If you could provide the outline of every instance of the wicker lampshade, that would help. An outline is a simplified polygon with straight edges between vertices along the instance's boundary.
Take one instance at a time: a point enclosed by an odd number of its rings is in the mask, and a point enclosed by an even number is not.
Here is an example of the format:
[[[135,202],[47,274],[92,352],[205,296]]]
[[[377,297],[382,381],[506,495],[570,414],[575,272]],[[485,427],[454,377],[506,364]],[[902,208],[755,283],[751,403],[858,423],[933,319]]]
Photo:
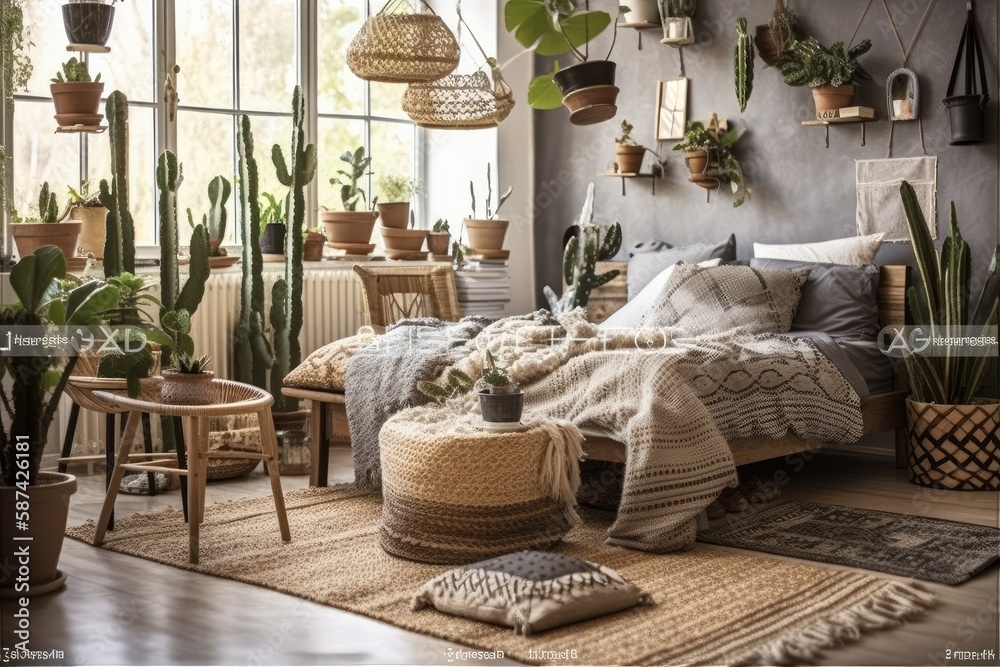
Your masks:
[[[470,75],[453,74],[433,82],[412,84],[408,86],[402,101],[402,108],[418,126],[434,129],[479,129],[495,127],[509,115],[515,104],[512,90],[502,77],[498,70],[494,70],[493,81],[481,70]]]
[[[417,83],[437,80],[452,73],[458,65],[460,54],[457,40],[442,19],[435,14],[391,13],[381,13],[369,18],[349,45],[347,61],[352,72],[360,78],[370,81],[397,83]]]

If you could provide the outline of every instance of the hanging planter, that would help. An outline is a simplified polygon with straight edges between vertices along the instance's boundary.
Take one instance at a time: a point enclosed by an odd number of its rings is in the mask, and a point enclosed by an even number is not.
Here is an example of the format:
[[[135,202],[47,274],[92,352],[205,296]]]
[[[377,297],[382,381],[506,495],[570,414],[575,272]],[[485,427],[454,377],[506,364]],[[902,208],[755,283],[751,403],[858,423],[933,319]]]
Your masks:
[[[102,0],[82,1],[77,0],[63,5],[62,12],[65,33],[70,44],[78,44],[104,46],[109,39],[115,13],[114,0],[106,2]]]
[[[660,17],[663,30],[663,37],[661,43],[676,47],[687,45],[694,43],[694,39],[692,18],[697,8],[697,0],[658,0]]]
[[[512,90],[503,78],[498,67],[494,66],[492,80],[481,70],[470,75],[452,74],[433,82],[410,84],[404,94],[401,107],[418,126],[430,129],[482,129],[495,127],[509,115],[515,104]]]
[[[919,93],[917,77],[912,70],[905,68],[898,68],[889,75],[886,86],[887,113],[890,120],[895,121],[913,120],[917,118],[919,113]]]
[[[390,0],[378,14],[369,18],[349,45],[347,57],[348,66],[355,75],[367,81],[398,83],[417,83],[438,80],[450,74],[458,67],[460,55],[457,40],[442,19],[431,10],[431,14],[393,13],[387,11],[401,4],[401,0]]]
[[[983,142],[983,134],[985,107],[989,100],[987,81],[982,53],[970,3],[968,7],[966,27],[960,42],[948,87],[943,103],[947,109],[952,137],[950,145],[965,145]],[[956,82],[964,50],[965,56],[965,94],[954,95]],[[978,86],[976,74],[977,66],[979,75]]]

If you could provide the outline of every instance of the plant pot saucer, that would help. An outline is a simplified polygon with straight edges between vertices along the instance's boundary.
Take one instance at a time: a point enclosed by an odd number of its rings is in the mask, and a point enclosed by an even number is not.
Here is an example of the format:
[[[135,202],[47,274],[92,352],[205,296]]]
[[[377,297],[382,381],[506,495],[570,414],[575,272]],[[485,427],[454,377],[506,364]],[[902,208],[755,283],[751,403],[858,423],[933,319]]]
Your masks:
[[[484,250],[472,249],[469,259],[496,259],[498,260],[509,259],[510,254],[510,250]]]
[[[376,248],[375,244],[357,244],[347,243],[327,242],[325,246],[332,248],[345,251],[346,254],[361,255],[366,255],[371,253]]]
[[[285,257],[283,253],[262,253],[262,262],[276,262],[285,263]]]
[[[33,597],[45,595],[61,588],[65,585],[67,575],[62,571],[57,569],[55,578],[51,581],[40,584],[31,583],[29,591],[25,592],[18,592],[13,587],[9,588],[0,588],[0,599],[13,599],[23,597]]]
[[[689,181],[705,189],[716,189],[720,187],[720,183],[717,179],[706,174],[693,174],[689,176]]]
[[[383,252],[388,259],[399,260],[408,260],[415,261],[426,260],[429,254],[428,252],[424,251],[398,250],[393,250],[387,249]]]
[[[472,424],[474,428],[494,433],[499,433],[522,432],[527,430],[531,427],[520,422],[489,422],[476,417]]]
[[[105,116],[99,113],[94,114],[78,113],[66,113],[64,114],[55,114],[54,117],[58,124],[63,127],[80,125],[90,127],[95,126],[99,126]]]
[[[211,256],[209,258],[210,268],[215,269],[220,268],[224,268],[232,266],[239,262],[240,258],[239,256]]]

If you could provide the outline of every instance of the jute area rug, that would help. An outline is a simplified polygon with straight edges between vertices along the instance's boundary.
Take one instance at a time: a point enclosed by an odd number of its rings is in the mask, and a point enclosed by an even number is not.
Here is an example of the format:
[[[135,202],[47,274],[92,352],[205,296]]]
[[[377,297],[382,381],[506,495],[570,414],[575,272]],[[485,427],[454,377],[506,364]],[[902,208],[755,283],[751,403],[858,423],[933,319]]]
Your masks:
[[[515,636],[512,630],[450,616],[433,610],[411,611],[411,597],[421,584],[450,568],[409,562],[386,554],[376,540],[382,501],[377,497],[359,494],[350,486],[291,491],[285,495],[293,541],[282,544],[270,497],[234,501],[208,506],[201,532],[200,566],[187,564],[187,528],[178,509],[120,517],[104,542],[106,549],[178,567],[270,588],[473,648],[503,651],[506,657],[540,665],[548,651],[561,652],[560,664],[719,664],[801,662],[842,641],[858,639],[861,631],[891,627],[928,606],[932,596],[913,585],[812,565],[787,562],[700,545],[686,552],[658,555],[604,545],[609,517],[595,513],[584,514],[584,524],[570,531],[558,551],[614,568],[654,597],[656,604],[526,637]],[[92,542],[93,521],[66,532],[71,537]],[[572,650],[576,660],[563,659]]]
[[[751,550],[850,566],[949,584],[962,583],[1000,559],[1000,530],[991,527],[866,509],[797,501],[790,501],[698,533],[699,541]]]

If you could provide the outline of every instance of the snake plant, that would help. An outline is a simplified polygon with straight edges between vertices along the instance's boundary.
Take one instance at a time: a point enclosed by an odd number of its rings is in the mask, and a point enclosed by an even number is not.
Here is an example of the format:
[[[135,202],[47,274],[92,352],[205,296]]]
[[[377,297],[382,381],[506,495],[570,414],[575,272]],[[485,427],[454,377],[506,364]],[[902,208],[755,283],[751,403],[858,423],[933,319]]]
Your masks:
[[[754,71],[754,49],[753,42],[747,30],[747,19],[741,16],[737,21],[737,39],[734,54],[735,86],[737,98],[740,108],[740,113],[744,112],[752,91]]]
[[[1000,300],[1000,244],[996,247],[979,296],[974,305],[970,299],[971,289],[970,247],[960,234],[954,202],[951,202],[949,232],[940,251],[935,249],[923,214],[912,186],[904,180],[900,189],[910,236],[922,282],[921,291],[909,287],[907,300],[915,324],[934,328],[936,335],[950,338],[965,335],[979,336],[997,325]],[[990,360],[990,356],[969,356],[949,347],[945,356],[926,356],[904,349],[904,357],[910,377],[912,392],[917,401],[961,406],[970,403],[984,380]]]

